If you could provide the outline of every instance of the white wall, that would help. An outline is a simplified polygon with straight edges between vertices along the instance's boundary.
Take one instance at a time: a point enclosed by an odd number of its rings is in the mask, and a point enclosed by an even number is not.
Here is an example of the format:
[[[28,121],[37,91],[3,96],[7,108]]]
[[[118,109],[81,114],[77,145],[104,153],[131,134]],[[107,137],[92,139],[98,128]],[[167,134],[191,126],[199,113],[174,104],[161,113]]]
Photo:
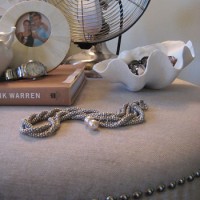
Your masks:
[[[187,80],[193,83],[200,85],[200,0],[151,0],[149,6],[144,14],[140,19],[133,27],[123,34],[122,38],[121,51],[127,49],[131,49],[137,47],[164,41],[169,40],[182,40],[185,42],[191,40],[193,44],[195,51],[196,56],[193,62],[184,69],[181,73],[179,77],[182,79]],[[116,52],[116,44],[117,40],[115,39],[106,43],[112,52]]]

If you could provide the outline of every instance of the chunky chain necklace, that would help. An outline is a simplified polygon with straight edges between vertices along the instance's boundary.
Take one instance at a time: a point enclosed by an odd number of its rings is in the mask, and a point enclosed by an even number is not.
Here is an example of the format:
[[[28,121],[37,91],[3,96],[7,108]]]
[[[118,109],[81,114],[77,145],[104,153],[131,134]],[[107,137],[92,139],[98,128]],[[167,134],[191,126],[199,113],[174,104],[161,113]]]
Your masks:
[[[71,107],[63,109],[56,108],[50,111],[43,111],[38,114],[32,114],[26,119],[22,120],[22,125],[20,129],[20,133],[26,135],[33,137],[40,138],[46,137],[54,135],[59,128],[60,128],[61,122],[68,120],[81,120],[85,122],[85,123],[90,129],[95,130],[99,127],[112,128],[116,128],[121,126],[134,125],[139,124],[144,122],[144,110],[147,110],[147,106],[143,100],[139,100],[130,104],[126,104],[120,109],[118,113],[98,112],[100,111],[89,109],[82,109],[78,107]],[[46,121],[47,122],[41,125],[37,125],[37,123]]]

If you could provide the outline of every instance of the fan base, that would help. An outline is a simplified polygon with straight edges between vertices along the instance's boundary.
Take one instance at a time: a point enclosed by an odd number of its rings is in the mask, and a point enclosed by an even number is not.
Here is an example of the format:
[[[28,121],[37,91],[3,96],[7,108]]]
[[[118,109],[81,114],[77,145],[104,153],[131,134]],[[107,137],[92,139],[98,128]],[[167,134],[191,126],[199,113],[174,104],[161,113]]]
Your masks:
[[[83,50],[79,53],[76,54],[69,57],[65,60],[65,64],[70,64],[74,65],[82,63],[85,63],[85,73],[87,77],[96,78],[102,77],[93,70],[93,66],[97,63],[107,59],[115,58],[118,56],[109,51],[106,45],[106,43],[100,43],[95,45],[94,45],[88,50]]]

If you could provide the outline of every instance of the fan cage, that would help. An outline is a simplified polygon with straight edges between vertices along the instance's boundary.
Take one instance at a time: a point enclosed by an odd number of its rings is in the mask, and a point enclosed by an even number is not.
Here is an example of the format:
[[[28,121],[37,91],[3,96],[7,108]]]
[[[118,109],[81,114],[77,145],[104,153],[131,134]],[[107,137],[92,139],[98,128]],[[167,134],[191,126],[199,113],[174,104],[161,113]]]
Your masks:
[[[107,41],[112,39],[122,34],[132,27],[140,18],[148,7],[150,0],[48,0],[48,2],[52,4],[56,7],[61,10],[67,19],[70,27],[71,37],[72,42],[77,43],[86,43],[95,44]],[[96,7],[93,6],[96,4]]]

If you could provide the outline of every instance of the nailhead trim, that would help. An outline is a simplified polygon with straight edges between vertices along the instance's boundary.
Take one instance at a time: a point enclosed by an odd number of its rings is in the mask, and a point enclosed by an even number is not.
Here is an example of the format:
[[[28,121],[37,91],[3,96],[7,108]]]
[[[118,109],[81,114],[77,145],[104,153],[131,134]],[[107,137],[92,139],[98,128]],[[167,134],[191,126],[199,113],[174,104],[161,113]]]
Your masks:
[[[148,197],[152,196],[155,192],[160,193],[162,193],[166,191],[173,190],[178,187],[180,187],[187,183],[187,182],[190,183],[194,181],[196,178],[196,180],[200,180],[199,178],[200,176],[200,170],[198,170],[191,175],[187,176],[187,178],[184,177],[177,180],[178,181],[173,181],[168,184],[167,183],[167,188],[165,184],[161,184],[154,188],[149,188],[144,191],[145,192],[139,191],[137,191],[132,194],[132,196],[130,196],[127,194],[120,195],[119,198],[118,198],[111,196],[106,197],[104,200],[127,200],[142,199],[144,197],[143,194],[144,193],[146,197]],[[99,199],[91,199],[94,200],[101,200]]]

